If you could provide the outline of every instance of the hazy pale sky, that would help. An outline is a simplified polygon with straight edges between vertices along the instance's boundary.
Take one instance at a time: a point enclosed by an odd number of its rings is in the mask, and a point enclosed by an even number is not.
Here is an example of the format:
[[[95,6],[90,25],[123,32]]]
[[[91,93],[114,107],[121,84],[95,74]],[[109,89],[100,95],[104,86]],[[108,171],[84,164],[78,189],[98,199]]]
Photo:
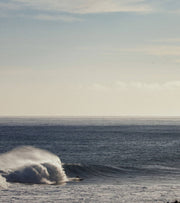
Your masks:
[[[180,116],[180,0],[174,0],[51,0],[0,0],[0,115],[28,116],[39,115],[55,116],[59,115],[72,116],[88,115],[93,116],[149,115],[170,116]]]

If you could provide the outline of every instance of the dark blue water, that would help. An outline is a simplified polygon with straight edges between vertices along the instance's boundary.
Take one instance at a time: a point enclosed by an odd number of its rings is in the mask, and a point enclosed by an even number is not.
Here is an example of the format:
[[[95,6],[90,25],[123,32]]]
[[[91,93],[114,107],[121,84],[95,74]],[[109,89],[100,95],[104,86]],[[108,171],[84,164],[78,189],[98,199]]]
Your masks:
[[[0,118],[0,153],[6,152],[18,146],[28,145],[47,150],[59,156],[64,164],[65,171],[70,176],[79,176],[83,177],[96,175],[100,176],[106,174],[106,176],[117,175],[124,175],[128,174],[128,177],[142,176],[149,176],[162,175],[160,176],[179,178],[180,172],[180,119],[176,118],[160,118],[158,119],[132,118],[71,118]]]

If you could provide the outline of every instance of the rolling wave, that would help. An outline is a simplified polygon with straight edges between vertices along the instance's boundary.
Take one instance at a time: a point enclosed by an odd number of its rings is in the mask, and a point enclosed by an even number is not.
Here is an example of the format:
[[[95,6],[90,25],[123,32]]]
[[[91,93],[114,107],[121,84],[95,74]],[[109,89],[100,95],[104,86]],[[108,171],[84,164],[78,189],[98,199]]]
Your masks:
[[[157,176],[161,175],[170,174],[180,174],[180,170],[179,168],[167,167],[159,165],[146,166],[132,167],[119,167],[100,165],[72,164],[64,164],[63,167],[68,177],[80,177],[84,179],[95,178],[95,179],[102,178],[107,180],[109,178],[118,178],[120,179],[125,178],[129,178],[143,176],[153,176],[157,175]]]
[[[43,150],[29,146],[22,146],[24,147],[19,147],[12,150],[11,151],[0,155],[0,170],[1,177],[0,175],[0,180],[4,178],[9,182],[29,183],[36,184],[61,184],[68,181],[68,179],[65,173],[60,160],[57,156],[45,150]],[[3,183],[0,183],[1,187]]]
[[[110,166],[98,165],[69,164],[62,164],[59,158],[55,155],[45,150],[43,150],[29,146],[23,146],[14,149],[6,153],[0,155],[0,186],[6,182],[13,182],[35,184],[62,184],[69,181],[79,181],[84,179],[88,179],[92,177],[100,178],[103,177],[116,177],[120,175],[128,174],[131,170],[124,168],[119,168]]]
[[[97,165],[92,165],[74,164],[63,164],[63,167],[68,177],[73,177],[77,176],[82,178],[99,177],[116,177],[120,175],[123,175],[131,173],[132,170],[130,169],[124,168],[120,168],[111,166]]]
[[[29,146],[22,146],[14,149],[6,153],[0,155],[0,187],[7,187],[8,183],[6,182],[13,182],[35,184],[61,184],[65,183],[69,181],[79,181],[84,179],[103,180],[111,180],[111,178],[115,178],[120,179],[125,177],[125,178],[149,175],[158,175],[167,173],[168,174],[180,174],[180,169],[178,168],[167,167],[159,165],[155,165],[136,167],[120,167],[100,165],[84,164],[62,164],[60,160],[56,155],[49,152],[45,150],[43,150]]]
[[[63,183],[67,181],[67,179],[65,179],[65,173],[56,165],[48,163],[43,163],[41,164],[35,164],[21,167],[9,173],[3,175],[3,177],[5,177],[8,182],[31,183],[32,184],[59,184]]]

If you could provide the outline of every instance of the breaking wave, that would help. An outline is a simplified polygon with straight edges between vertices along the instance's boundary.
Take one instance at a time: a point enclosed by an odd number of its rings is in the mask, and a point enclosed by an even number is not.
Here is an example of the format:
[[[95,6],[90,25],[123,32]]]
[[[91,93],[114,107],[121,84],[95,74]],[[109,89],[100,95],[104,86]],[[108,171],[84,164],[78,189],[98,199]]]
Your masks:
[[[36,184],[60,184],[64,183],[68,181],[68,179],[65,173],[60,160],[57,156],[45,150],[43,150],[29,146],[22,146],[24,147],[19,147],[12,150],[6,153],[0,155],[0,186],[2,187],[4,186],[4,182],[8,181],[9,182],[29,183]]]
[[[126,174],[132,173],[132,170],[127,168],[122,168],[110,166],[100,165],[95,165],[77,164],[64,164],[63,166],[65,170],[68,177],[73,177],[77,176],[82,178],[85,179],[93,177],[97,178],[106,177],[104,178],[113,177],[118,177],[124,175],[128,175]]]
[[[80,181],[84,179],[88,180],[88,179],[100,181],[108,181],[112,179],[118,179],[136,177],[150,175],[155,176],[153,175],[168,174],[180,174],[180,168],[172,168],[159,165],[145,166],[139,168],[137,167],[120,167],[100,165],[84,164],[62,164],[60,160],[56,155],[49,152],[45,150],[40,149],[29,146],[22,146],[24,147],[19,147],[7,152],[0,155],[0,187],[7,188],[9,183],[7,182],[13,182],[35,184],[62,184],[69,181]]]
[[[129,166],[131,167],[117,167],[110,165],[109,166],[103,165],[80,164],[64,164],[63,167],[68,177],[79,177],[82,179],[90,179],[88,178],[102,179],[103,181],[107,180],[105,181],[111,180],[111,178],[116,179],[128,178],[144,176],[144,177],[148,175],[151,176],[159,175],[172,174],[180,174],[180,169],[178,168],[167,167],[159,165],[157,167],[157,165],[149,167],[147,166],[135,167]]]

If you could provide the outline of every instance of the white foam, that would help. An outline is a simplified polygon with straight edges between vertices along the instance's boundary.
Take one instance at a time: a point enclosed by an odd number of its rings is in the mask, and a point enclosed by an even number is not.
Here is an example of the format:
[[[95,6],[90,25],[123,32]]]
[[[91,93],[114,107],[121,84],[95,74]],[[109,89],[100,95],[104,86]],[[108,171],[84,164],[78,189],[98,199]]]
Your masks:
[[[5,178],[0,175],[0,188],[2,188],[7,189],[9,184],[7,183]]]
[[[55,155],[45,150],[43,150],[29,146],[22,146],[24,147],[19,147],[9,152],[0,155],[0,169],[3,173],[3,176],[6,177],[7,181],[12,182],[30,183],[43,184],[60,184],[65,182],[68,180],[66,175],[63,169],[60,159]]]

